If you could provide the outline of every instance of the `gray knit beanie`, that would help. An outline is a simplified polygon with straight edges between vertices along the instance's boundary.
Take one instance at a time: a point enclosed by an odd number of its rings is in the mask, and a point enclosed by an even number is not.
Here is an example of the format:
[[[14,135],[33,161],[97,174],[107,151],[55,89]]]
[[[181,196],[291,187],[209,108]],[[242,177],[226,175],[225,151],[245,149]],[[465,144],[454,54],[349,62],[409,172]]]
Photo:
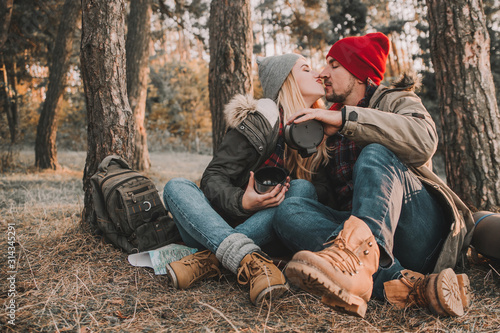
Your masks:
[[[257,61],[259,72],[259,77],[263,90],[263,98],[269,98],[275,101],[277,100],[279,91],[285,80],[291,71],[296,62],[300,58],[300,54],[289,53],[291,54],[286,54],[277,56],[263,57],[257,57]]]

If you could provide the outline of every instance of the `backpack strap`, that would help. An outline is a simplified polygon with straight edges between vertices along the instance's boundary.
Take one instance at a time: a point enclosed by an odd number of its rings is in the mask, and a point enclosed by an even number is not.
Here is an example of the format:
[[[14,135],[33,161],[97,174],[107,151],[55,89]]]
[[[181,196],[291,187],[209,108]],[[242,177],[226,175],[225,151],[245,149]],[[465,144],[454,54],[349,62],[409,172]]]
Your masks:
[[[110,164],[114,162],[118,164],[122,167],[127,169],[131,169],[131,168],[127,162],[121,157],[117,155],[110,155],[106,157],[105,157],[99,165],[98,167],[98,171],[101,172],[106,172]]]

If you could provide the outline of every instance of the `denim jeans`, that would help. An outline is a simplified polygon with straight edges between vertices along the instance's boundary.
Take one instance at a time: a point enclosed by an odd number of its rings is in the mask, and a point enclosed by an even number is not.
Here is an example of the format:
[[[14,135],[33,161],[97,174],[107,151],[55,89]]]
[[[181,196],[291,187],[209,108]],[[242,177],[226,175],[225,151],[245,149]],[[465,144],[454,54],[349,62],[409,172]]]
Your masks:
[[[163,195],[165,206],[172,215],[182,238],[186,245],[200,250],[208,249],[215,254],[222,240],[234,233],[240,233],[245,235],[270,255],[274,255],[273,250],[280,254],[286,248],[276,248],[276,243],[281,244],[277,238],[272,226],[277,207],[268,208],[255,213],[243,222],[234,228],[229,225],[212,207],[207,199],[197,185],[187,179],[179,178],[174,178],[165,185]],[[292,180],[288,191],[284,197],[288,198],[297,196],[317,200],[316,190],[312,184],[304,180]]]
[[[318,251],[324,248],[324,243],[336,237],[343,228],[344,222],[352,215],[362,219],[370,228],[379,246],[381,255],[379,270],[374,275],[374,288],[372,296],[383,299],[383,283],[399,277],[401,269],[409,269],[426,274],[432,271],[446,234],[449,230],[450,221],[446,220],[445,215],[439,203],[420,181],[390,150],[379,144],[371,144],[362,149],[354,167],[353,178],[354,186],[352,211],[337,211],[314,200],[299,198],[287,198],[280,206],[273,226],[278,237],[294,252],[302,250]]]

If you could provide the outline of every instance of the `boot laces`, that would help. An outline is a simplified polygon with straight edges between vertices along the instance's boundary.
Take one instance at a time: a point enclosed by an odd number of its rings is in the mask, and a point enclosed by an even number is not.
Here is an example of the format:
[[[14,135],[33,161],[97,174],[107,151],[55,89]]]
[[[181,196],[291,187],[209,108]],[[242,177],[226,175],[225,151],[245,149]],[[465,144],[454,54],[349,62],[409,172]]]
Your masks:
[[[343,273],[347,272],[351,275],[358,273],[357,266],[363,265],[359,258],[354,252],[347,248],[346,241],[343,237],[337,237],[337,238],[324,244],[325,245],[332,245],[319,252],[317,254],[330,258],[333,265],[338,267]]]
[[[426,291],[428,282],[428,276],[423,278],[419,277],[415,282],[411,282],[405,278],[401,279],[402,282],[410,288],[410,291],[407,298],[407,303],[412,303],[413,301],[417,305],[426,308],[429,303],[428,299],[426,295]]]
[[[184,265],[189,267],[195,275],[193,282],[206,276],[207,275],[215,276],[216,275],[221,275],[219,268],[210,261],[209,258],[211,254],[209,251],[203,251],[194,254],[193,257],[183,262]]]
[[[248,261],[241,266],[237,276],[237,280],[239,284],[245,285],[250,283],[251,288],[254,283],[259,276],[265,276],[269,282],[273,273],[266,267],[266,263],[273,263],[268,259],[267,259],[258,253],[252,253],[252,260]]]

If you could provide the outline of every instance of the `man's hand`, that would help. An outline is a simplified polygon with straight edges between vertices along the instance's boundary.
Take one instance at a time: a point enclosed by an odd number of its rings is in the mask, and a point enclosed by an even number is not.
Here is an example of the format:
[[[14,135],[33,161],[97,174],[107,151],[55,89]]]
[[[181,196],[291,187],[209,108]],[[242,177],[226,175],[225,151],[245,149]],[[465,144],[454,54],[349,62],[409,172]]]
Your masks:
[[[307,109],[303,109],[294,113],[288,120],[286,124],[299,123],[313,119],[320,121],[323,125],[325,135],[330,136],[338,132],[342,126],[342,112],[340,111],[319,109],[313,109],[309,108]]]
[[[255,183],[254,176],[254,172],[250,172],[250,176],[247,187],[243,196],[242,201],[242,205],[245,210],[250,211],[259,211],[268,208],[277,206],[285,199],[285,193],[288,191],[290,179],[288,176],[284,185],[279,184],[270,192],[264,194],[260,194],[255,191],[254,187]]]

